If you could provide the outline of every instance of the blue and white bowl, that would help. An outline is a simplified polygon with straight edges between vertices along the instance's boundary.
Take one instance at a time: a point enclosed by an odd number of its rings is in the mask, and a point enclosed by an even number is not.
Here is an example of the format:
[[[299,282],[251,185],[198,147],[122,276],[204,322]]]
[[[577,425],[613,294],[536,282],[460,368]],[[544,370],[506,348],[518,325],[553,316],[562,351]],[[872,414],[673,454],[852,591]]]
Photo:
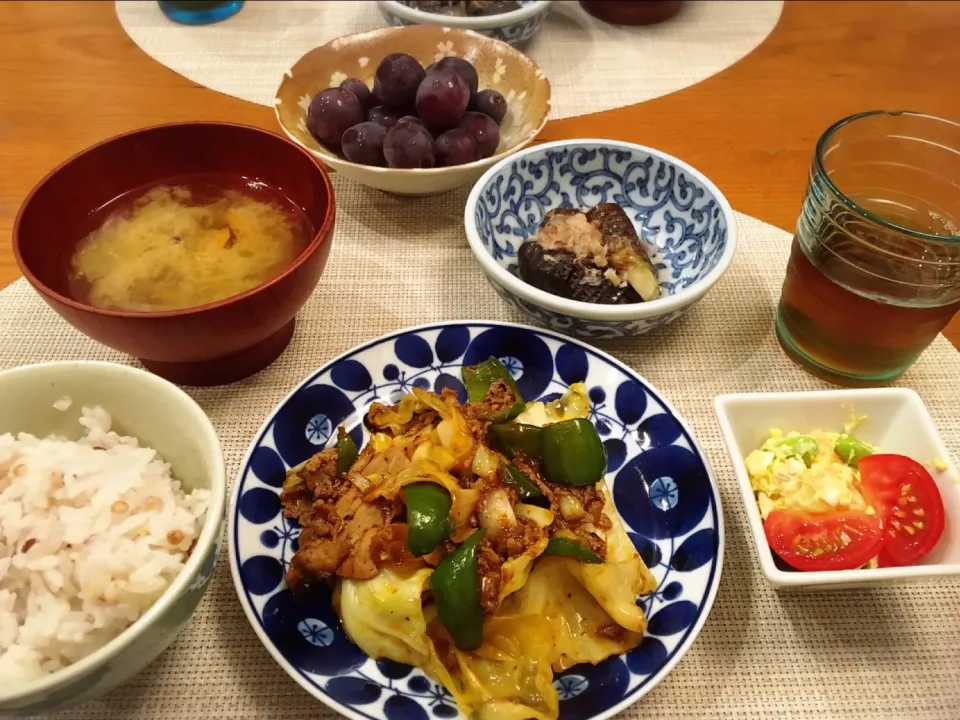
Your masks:
[[[494,289],[508,302],[542,326],[588,339],[605,339],[642,334],[677,319],[705,296],[731,264],[736,248],[736,223],[731,206],[716,186],[700,172],[675,157],[645,146],[600,139],[556,141],[521,150],[495,165],[478,180],[467,200],[464,222],[469,244]],[[547,212],[559,207],[590,208],[604,202],[618,203],[633,221],[656,269],[663,296],[651,302],[620,305],[604,305],[573,301],[538,289],[520,280],[517,259],[519,244],[535,236]]]
[[[539,30],[550,9],[551,0],[520,0],[521,8],[514,11],[483,17],[458,17],[422,11],[415,8],[412,3],[401,0],[378,0],[378,6],[382,16],[391,26],[422,25],[435,25],[473,31],[515,46],[521,46],[528,42]]]
[[[230,566],[241,603],[257,634],[278,663],[307,691],[347,718],[374,720],[422,720],[459,716],[449,692],[419,670],[392,662],[371,660],[346,638],[327,595],[306,603],[294,601],[283,577],[297,546],[299,526],[282,516],[279,495],[285,471],[333,443],[338,425],[345,425],[359,447],[368,439],[362,420],[372,401],[391,402],[414,387],[430,389],[454,388],[465,400],[465,391],[459,379],[461,367],[496,355],[511,370],[525,399],[556,399],[572,382],[586,382],[592,402],[591,418],[605,442],[613,500],[635,544],[659,583],[655,592],[639,600],[650,622],[640,647],[595,666],[576,666],[556,676],[562,720],[609,718],[647,693],[668,673],[690,647],[708,615],[719,584],[724,544],[723,518],[718,490],[705,456],[685,423],[647,382],[611,356],[557,334],[506,323],[456,322],[404,330],[372,341],[337,358],[307,378],[275,408],[257,434],[240,468],[228,513]]]

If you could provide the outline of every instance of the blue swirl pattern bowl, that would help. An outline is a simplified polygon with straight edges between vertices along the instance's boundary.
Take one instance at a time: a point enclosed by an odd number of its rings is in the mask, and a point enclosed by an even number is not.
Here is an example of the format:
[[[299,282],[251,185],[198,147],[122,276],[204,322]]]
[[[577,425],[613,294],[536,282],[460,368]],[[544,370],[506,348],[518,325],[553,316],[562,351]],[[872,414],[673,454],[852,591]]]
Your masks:
[[[371,660],[345,636],[328,593],[307,603],[294,601],[283,577],[298,546],[299,526],[282,515],[279,494],[286,471],[335,441],[337,427],[344,424],[359,447],[368,439],[362,420],[372,401],[393,402],[413,387],[438,391],[450,387],[467,399],[460,377],[461,368],[495,355],[512,372],[525,399],[557,399],[573,382],[586,382],[592,405],[590,417],[604,441],[608,456],[608,479],[615,504],[636,547],[659,583],[654,592],[638,600],[649,620],[646,636],[639,647],[594,666],[581,664],[555,676],[562,720],[597,720],[610,717],[645,695],[672,669],[693,642],[708,615],[719,584],[724,548],[723,518],[718,490],[704,455],[685,423],[647,382],[611,356],[557,334],[508,323],[456,322],[403,330],[353,349],[310,375],[275,408],[257,434],[240,468],[228,513],[229,556],[235,586],[248,620],[273,657],[302,687],[342,715],[357,720],[424,720],[459,717],[450,693],[418,669],[392,662]]]
[[[648,147],[608,140],[590,139],[551,142],[523,150],[496,164],[477,181],[466,203],[464,223],[469,244],[494,289],[509,303],[542,326],[588,339],[605,339],[642,334],[676,319],[705,296],[730,265],[736,249],[736,222],[731,206],[716,186],[700,172],[678,159]],[[560,206],[587,209],[608,201],[620,205],[633,221],[657,271],[662,297],[650,302],[621,305],[601,305],[570,300],[532,287],[519,278],[517,251],[519,244],[535,236],[547,212]]]
[[[470,30],[514,46],[523,46],[537,33],[547,16],[551,4],[550,0],[520,0],[521,8],[510,12],[481,17],[459,17],[427,12],[416,8],[414,3],[404,0],[378,0],[378,7],[385,21],[392,26],[423,25],[435,25],[464,30]]]

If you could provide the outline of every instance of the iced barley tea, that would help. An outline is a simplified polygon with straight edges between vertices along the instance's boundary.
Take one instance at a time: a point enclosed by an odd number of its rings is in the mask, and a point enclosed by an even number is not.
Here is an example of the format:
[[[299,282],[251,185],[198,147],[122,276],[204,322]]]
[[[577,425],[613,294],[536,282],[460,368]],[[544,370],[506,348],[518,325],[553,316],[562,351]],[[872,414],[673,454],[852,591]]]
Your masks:
[[[960,210],[960,197],[954,184],[960,180],[960,124],[913,113],[868,113],[836,123],[820,140],[788,264],[777,316],[777,336],[788,355],[811,372],[842,385],[863,385],[893,379],[909,368],[960,308],[960,231],[956,225]]]

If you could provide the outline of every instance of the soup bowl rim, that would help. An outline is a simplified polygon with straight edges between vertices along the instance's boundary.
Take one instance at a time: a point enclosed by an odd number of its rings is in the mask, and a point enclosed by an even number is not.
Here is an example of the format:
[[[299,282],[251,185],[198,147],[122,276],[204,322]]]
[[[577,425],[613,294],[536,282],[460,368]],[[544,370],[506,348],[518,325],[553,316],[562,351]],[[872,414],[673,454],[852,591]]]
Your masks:
[[[37,182],[27,195],[18,210],[12,227],[13,251],[17,265],[28,282],[45,297],[59,304],[84,312],[106,317],[134,319],[183,317],[219,309],[247,299],[276,287],[299,269],[329,238],[335,219],[334,191],[328,172],[306,149],[277,133],[254,126],[238,123],[218,121],[188,121],[153,125],[117,134],[96,143],[72,155],[52,169]],[[225,127],[251,131],[264,135],[294,148],[314,166],[322,179],[328,200],[323,219],[309,243],[292,263],[277,276],[248,290],[211,303],[173,310],[153,311],[111,310],[78,301],[53,289],[38,277],[23,256],[22,247],[21,224],[23,216],[37,194],[46,187],[47,183],[67,166],[84,156],[94,153],[109,144],[131,136],[167,129],[187,126]]]

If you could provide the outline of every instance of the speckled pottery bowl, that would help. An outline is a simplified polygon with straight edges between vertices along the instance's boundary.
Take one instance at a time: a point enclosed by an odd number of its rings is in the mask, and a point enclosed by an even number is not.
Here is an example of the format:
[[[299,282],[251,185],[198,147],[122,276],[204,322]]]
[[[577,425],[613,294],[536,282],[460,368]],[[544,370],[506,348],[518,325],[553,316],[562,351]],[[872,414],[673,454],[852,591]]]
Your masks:
[[[420,26],[388,28],[342,37],[309,52],[297,61],[284,77],[276,93],[275,110],[277,119],[286,135],[342,175],[364,185],[398,195],[419,196],[436,194],[474,183],[489,167],[532,142],[545,124],[550,110],[550,83],[533,61],[508,45],[473,32],[426,25]],[[307,130],[306,115],[311,99],[321,90],[337,86],[347,77],[357,77],[371,86],[374,74],[383,57],[396,52],[409,53],[425,66],[450,55],[469,60],[477,68],[480,89],[493,88],[502,93],[509,103],[508,113],[501,124],[501,142],[495,155],[469,164],[429,169],[407,169],[378,167],[352,163],[320,144]]]
[[[191,618],[209,584],[219,554],[226,501],[226,477],[221,448],[214,427],[202,409],[182,389],[144,370],[114,363],[65,361],[28,365],[0,372],[0,434],[26,432],[42,438],[52,434],[77,439],[82,431],[78,421],[82,407],[100,406],[111,414],[115,431],[138,438],[142,446],[155,448],[187,491],[202,487],[211,491],[210,505],[199,537],[185,565],[157,601],[131,626],[101,648],[73,664],[30,683],[13,686],[0,679],[0,717],[34,716],[61,710],[100,695],[133,678],[168,647]],[[65,396],[73,402],[67,410],[57,410],[53,404]]]
[[[639,335],[676,320],[709,292],[730,265],[736,249],[736,224],[732,208],[718,188],[700,172],[677,158],[651,148],[599,138],[551,142],[527,149],[497,163],[480,178],[467,200],[464,222],[469,244],[493,288],[510,304],[537,323],[564,333],[590,339],[603,339]],[[630,217],[655,266],[662,296],[654,301],[619,305],[603,305],[569,300],[533,287],[520,279],[516,253],[520,244],[535,235],[548,211],[561,207],[590,208],[604,202],[618,203]]]
[[[460,29],[468,29],[515,46],[523,46],[538,32],[550,9],[551,0],[520,0],[521,8],[510,12],[481,17],[458,17],[426,12],[417,8],[415,3],[404,0],[378,0],[378,7],[386,22],[394,26],[423,25],[437,25]]]

